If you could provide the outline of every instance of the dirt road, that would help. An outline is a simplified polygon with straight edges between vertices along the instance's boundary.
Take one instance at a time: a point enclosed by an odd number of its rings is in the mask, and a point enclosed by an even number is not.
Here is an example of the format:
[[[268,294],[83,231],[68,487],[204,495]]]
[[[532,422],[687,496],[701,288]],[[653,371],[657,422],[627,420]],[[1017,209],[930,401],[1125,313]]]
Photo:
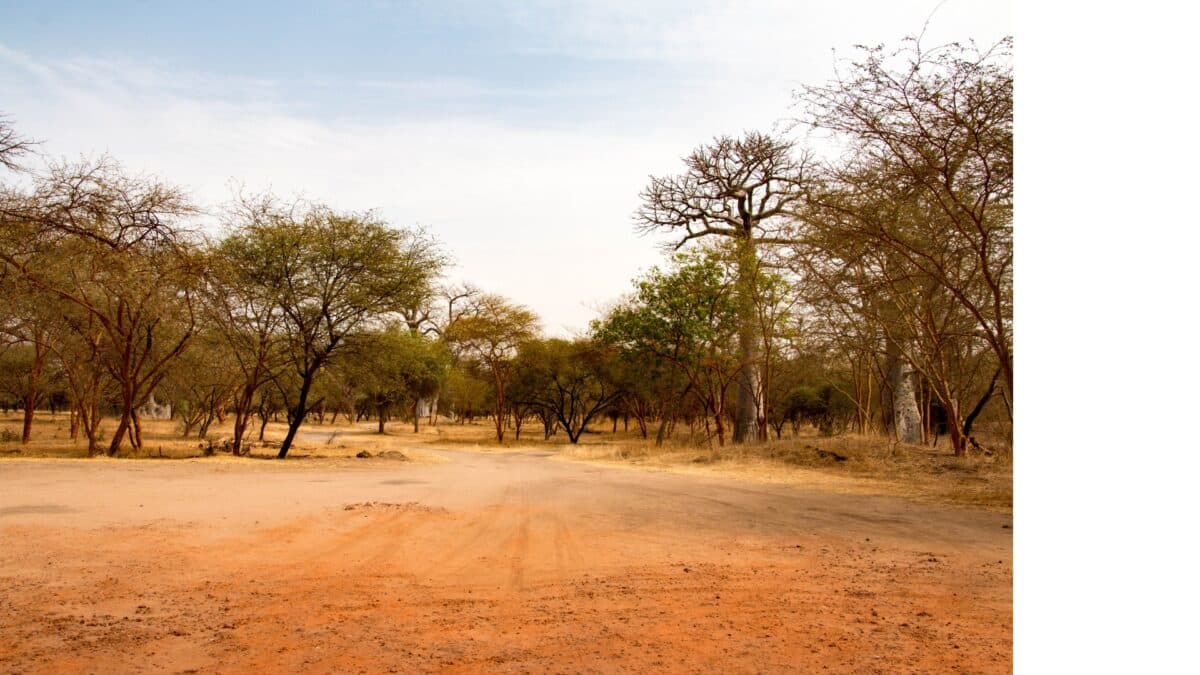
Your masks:
[[[850,495],[557,461],[546,455],[438,451],[440,464],[387,460],[210,461],[0,460],[0,672],[597,672],[694,671],[1004,672],[1012,670],[1012,546],[1008,515],[952,507],[923,505],[893,497]]]

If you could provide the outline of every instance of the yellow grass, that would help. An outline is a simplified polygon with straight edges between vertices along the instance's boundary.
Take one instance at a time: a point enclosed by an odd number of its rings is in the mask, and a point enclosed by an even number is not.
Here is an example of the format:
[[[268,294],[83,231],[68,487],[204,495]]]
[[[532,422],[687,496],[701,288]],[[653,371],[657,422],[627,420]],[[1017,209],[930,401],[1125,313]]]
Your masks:
[[[1009,456],[972,456],[960,458],[928,447],[901,445],[880,438],[848,435],[826,438],[814,434],[791,439],[773,440],[763,444],[714,448],[674,444],[655,447],[653,442],[628,442],[577,446],[563,453],[568,457],[614,465],[639,466],[678,473],[732,475],[757,482],[817,487],[842,492],[904,495],[926,501],[972,505],[1008,512],[1012,507],[1012,465]],[[846,459],[841,462],[828,453],[834,453]]]
[[[442,418],[435,427],[423,421],[419,434],[403,421],[388,422],[386,434],[379,435],[375,423],[350,424],[341,419],[337,424],[304,424],[288,457],[295,460],[348,461],[363,449],[374,455],[393,451],[415,461],[443,461],[421,448],[442,448],[484,452],[553,451],[558,459],[689,474],[733,476],[756,482],[805,486],[844,492],[902,495],[926,501],[965,504],[1005,511],[1012,509],[1012,465],[1010,453],[958,458],[945,451],[945,442],[938,448],[902,445],[876,437],[848,435],[821,437],[813,430],[802,430],[798,436],[756,445],[715,447],[680,424],[674,439],[659,447],[640,437],[634,426],[614,432],[609,421],[593,424],[578,445],[569,445],[564,432],[543,441],[541,424],[526,422],[519,442],[510,428],[502,445],[495,441],[493,424],[486,419],[463,425]],[[13,440],[0,441],[0,457],[85,457],[87,442],[69,440],[67,415],[38,414],[33,441],[26,447]],[[153,458],[201,458],[205,461],[252,461],[222,453],[204,458],[198,438],[181,438],[175,423],[167,420],[146,420],[143,424],[144,451],[137,456]],[[281,423],[270,423],[265,433],[266,446],[257,443],[257,425],[251,425],[251,459],[274,457],[287,428]],[[0,415],[0,438],[20,434],[20,415]],[[209,438],[229,438],[229,423],[210,428]],[[116,422],[108,419],[103,429],[111,434]],[[830,453],[847,458],[838,462]],[[133,456],[127,447],[122,456]]]
[[[350,424],[340,419],[338,424],[304,424],[289,452],[289,459],[323,459],[352,458],[363,449],[374,455],[389,452],[400,452],[409,460],[430,462],[443,461],[415,447],[438,437],[435,430],[423,428],[419,434],[412,433],[411,425],[388,423],[386,434],[379,435],[375,423]],[[251,444],[250,457],[238,458],[217,451],[212,457],[205,457],[203,448],[207,443],[196,438],[194,430],[189,438],[182,437],[176,423],[171,420],[143,420],[143,449],[139,452],[132,451],[126,442],[119,456],[158,459],[192,459],[244,461],[275,457],[280,443],[286,433],[286,424],[268,423],[264,436],[265,444],[258,441],[258,426],[255,422],[247,432]],[[21,418],[18,414],[0,415],[0,457],[82,458],[87,456],[87,442],[83,436],[73,442],[70,438],[68,417],[65,413],[54,416],[39,412],[35,419],[31,442],[23,447],[19,441]],[[215,441],[232,437],[232,422],[214,424],[209,430],[207,439]],[[106,451],[116,420],[105,420],[101,427],[101,452]]]
[[[699,434],[692,437],[682,424],[676,429],[675,439],[655,448],[652,430],[648,440],[641,438],[632,425],[629,432],[619,425],[615,433],[609,421],[593,424],[578,445],[570,445],[563,433],[543,441],[541,424],[526,424],[519,442],[509,428],[504,445],[496,443],[490,421],[466,425],[443,423],[437,427],[436,443],[441,447],[491,451],[547,450],[557,452],[560,459],[701,475],[726,475],[757,482],[806,486],[845,492],[901,495],[932,502],[963,504],[1010,512],[1012,505],[1012,463],[1009,451],[987,457],[979,454],[958,458],[949,453],[946,438],[936,448],[904,445],[873,436],[844,435],[822,438],[813,429],[802,429],[798,436],[757,445],[716,447],[715,440],[710,444]],[[846,461],[838,461],[822,451],[846,457]]]

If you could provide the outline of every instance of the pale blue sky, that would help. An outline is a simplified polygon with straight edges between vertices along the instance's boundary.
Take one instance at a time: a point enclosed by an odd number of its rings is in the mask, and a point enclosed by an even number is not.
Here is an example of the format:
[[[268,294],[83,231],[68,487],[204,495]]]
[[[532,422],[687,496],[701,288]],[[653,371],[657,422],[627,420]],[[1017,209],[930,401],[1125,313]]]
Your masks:
[[[647,175],[677,171],[680,157],[717,134],[769,128],[787,116],[792,88],[832,77],[835,50],[848,55],[854,44],[894,43],[920,29],[937,2],[746,1],[742,2],[384,2],[0,2],[0,107],[23,133],[43,139],[46,154],[56,157],[109,152],[132,170],[153,172],[187,188],[202,205],[214,208],[229,196],[229,182],[317,199],[342,208],[377,208],[394,223],[427,225],[459,261],[453,275],[533,306],[553,334],[583,329],[597,307],[628,289],[629,278],[661,259],[653,240],[634,236],[630,218]],[[1008,2],[947,0],[933,16],[927,39],[991,42],[1013,31]]]

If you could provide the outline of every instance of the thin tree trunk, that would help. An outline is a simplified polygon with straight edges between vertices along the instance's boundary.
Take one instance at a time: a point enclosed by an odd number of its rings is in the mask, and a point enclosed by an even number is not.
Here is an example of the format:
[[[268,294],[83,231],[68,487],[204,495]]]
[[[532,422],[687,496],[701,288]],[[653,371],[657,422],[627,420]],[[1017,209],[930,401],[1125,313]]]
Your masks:
[[[970,437],[974,422],[981,413],[995,391],[997,380],[1001,373],[999,368],[992,378],[988,388],[971,412],[967,416],[963,425],[963,432],[965,436]]]
[[[116,457],[118,453],[122,438],[128,430],[130,422],[129,417],[129,411],[123,409],[119,421],[118,426],[111,440],[107,454],[110,457]]]
[[[24,445],[30,443],[35,407],[35,394],[31,389],[24,397],[24,409],[22,429],[22,438],[21,443]]]
[[[136,450],[141,450],[143,446],[142,439],[142,432],[140,422],[140,418],[135,408],[130,415],[132,424],[131,433],[131,443]]]
[[[77,404],[72,402],[69,413],[69,436],[71,441],[77,441],[79,432],[79,414],[77,410]]]

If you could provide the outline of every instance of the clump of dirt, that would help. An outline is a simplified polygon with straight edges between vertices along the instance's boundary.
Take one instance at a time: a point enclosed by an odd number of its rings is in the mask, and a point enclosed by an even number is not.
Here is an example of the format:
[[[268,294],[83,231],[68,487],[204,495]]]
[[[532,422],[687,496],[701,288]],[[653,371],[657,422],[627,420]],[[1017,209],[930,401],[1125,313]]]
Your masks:
[[[837,452],[822,449],[813,445],[805,444],[799,447],[770,448],[764,452],[765,457],[793,465],[804,466],[845,462],[850,458]]]
[[[445,514],[449,512],[445,509],[440,507],[432,507],[416,502],[395,503],[370,501],[366,502],[356,503],[344,505],[344,510],[351,511],[362,510],[428,513]]]

